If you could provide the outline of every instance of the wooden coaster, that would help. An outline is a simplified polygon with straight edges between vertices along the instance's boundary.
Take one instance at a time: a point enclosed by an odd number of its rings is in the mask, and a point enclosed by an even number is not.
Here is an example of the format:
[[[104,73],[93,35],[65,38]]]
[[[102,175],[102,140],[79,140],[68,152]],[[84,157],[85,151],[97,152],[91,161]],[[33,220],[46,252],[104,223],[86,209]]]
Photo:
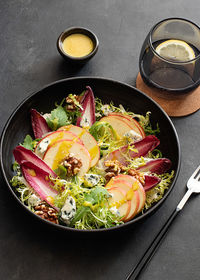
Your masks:
[[[136,87],[150,97],[160,105],[169,116],[176,117],[185,116],[191,114],[200,109],[200,86],[199,86],[194,90],[190,92],[182,94],[177,94],[151,87],[145,84],[141,76],[139,72],[136,81]]]

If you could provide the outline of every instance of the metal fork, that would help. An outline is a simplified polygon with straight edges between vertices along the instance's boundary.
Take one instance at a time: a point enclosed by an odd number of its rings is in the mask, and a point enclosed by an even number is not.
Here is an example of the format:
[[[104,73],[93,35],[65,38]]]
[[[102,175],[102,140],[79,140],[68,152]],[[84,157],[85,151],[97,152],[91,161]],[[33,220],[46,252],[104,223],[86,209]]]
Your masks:
[[[172,222],[180,211],[181,211],[187,201],[193,192],[194,193],[200,193],[200,165],[194,172],[187,182],[187,186],[188,190],[187,191],[179,203],[176,208],[163,226],[152,242],[139,261],[136,265],[131,271],[126,278],[126,280],[132,279],[132,280],[137,278],[141,272],[146,266],[148,264],[163,240]]]

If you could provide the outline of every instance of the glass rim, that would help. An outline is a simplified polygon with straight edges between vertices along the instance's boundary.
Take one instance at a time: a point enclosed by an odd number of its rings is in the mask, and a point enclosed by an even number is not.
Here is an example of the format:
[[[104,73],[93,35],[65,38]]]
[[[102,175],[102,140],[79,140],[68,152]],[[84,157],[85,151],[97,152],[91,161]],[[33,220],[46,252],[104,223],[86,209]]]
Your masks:
[[[175,17],[171,17],[173,18],[167,18],[160,21],[154,25],[150,31],[149,39],[150,47],[154,53],[156,55],[163,60],[169,63],[174,64],[187,64],[195,61],[199,59],[200,57],[200,53],[194,58],[190,60],[184,61],[180,61],[176,62],[172,60],[166,58],[157,53],[156,50],[153,45],[152,41],[152,37],[153,33],[155,30],[161,23],[172,20],[177,20],[184,21],[191,24],[195,26],[199,31],[200,33],[200,27],[198,25],[191,21],[187,19]]]

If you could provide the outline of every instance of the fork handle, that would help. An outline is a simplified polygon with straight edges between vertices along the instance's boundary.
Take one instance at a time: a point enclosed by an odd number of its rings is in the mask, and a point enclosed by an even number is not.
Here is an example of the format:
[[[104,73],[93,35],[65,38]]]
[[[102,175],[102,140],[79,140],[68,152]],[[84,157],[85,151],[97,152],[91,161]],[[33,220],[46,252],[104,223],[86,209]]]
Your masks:
[[[163,226],[150,245],[143,255],[139,261],[126,278],[126,280],[132,279],[132,280],[136,279],[142,270],[149,262],[153,256],[160,245],[166,234],[172,222],[180,211],[182,209],[176,208]]]

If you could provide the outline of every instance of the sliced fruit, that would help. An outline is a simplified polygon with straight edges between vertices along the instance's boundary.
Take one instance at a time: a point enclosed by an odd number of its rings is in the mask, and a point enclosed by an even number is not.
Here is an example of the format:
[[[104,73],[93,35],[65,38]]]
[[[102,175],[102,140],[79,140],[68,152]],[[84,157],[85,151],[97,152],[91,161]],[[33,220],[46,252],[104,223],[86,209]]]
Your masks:
[[[125,195],[127,202],[131,201],[130,202],[131,205],[129,213],[124,217],[124,221],[128,221],[132,219],[138,212],[138,208],[140,204],[140,200],[138,191],[135,191],[133,187],[132,189],[132,177],[130,181],[126,180],[126,181],[121,179],[121,178],[117,176],[113,178],[118,178],[115,180],[110,180],[110,181],[106,186],[107,189],[118,188],[116,189],[122,190]]]
[[[133,158],[144,156],[145,156],[150,152],[154,150],[160,143],[159,139],[152,135],[148,135],[150,136],[147,136],[143,139],[139,141],[129,145],[126,145],[112,152],[107,156],[105,157],[104,161],[107,160],[117,160],[123,164],[124,165],[128,165],[130,159]],[[131,150],[130,148],[131,146]]]
[[[171,39],[173,40],[167,40],[163,42],[156,47],[156,52],[161,56],[165,58],[169,59],[173,61],[187,61],[191,60],[195,58],[195,54],[193,49],[185,42],[181,40],[177,40]]]
[[[126,193],[122,190],[118,188],[113,187],[113,188],[108,189],[108,191],[111,195],[111,198],[109,198],[109,203],[110,207],[116,207],[120,214],[121,220],[125,221],[126,219],[126,218],[130,212],[131,206],[131,202],[126,200]]]
[[[85,146],[79,143],[80,142],[75,142],[71,140],[62,140],[55,142],[53,145],[48,148],[45,154],[43,159],[46,164],[51,168],[54,170],[58,168],[58,167],[66,157],[67,155],[71,153],[76,158],[81,160],[82,165],[79,172],[78,171],[78,175],[82,176],[89,170],[91,161],[91,158],[89,153]]]
[[[22,146],[17,146],[14,150],[13,152],[15,159],[20,166],[24,160],[28,161],[39,167],[41,169],[48,173],[53,177],[57,177],[57,176],[49,166],[40,158],[34,153],[30,150],[25,148]]]
[[[64,126],[58,129],[61,130],[63,130],[71,132],[75,134],[83,143],[86,148],[89,152],[91,157],[91,167],[95,165],[98,161],[100,157],[100,151],[97,143],[95,139],[86,129],[77,126],[71,125],[67,125],[69,126]]]
[[[33,188],[36,193],[40,196],[41,200],[44,200],[53,207],[58,210],[54,205],[54,199],[58,192],[51,187],[52,185],[53,187],[52,183],[49,178],[49,173],[40,168],[36,165],[31,162],[23,160],[21,164],[22,173],[25,179],[29,185]]]
[[[84,143],[78,137],[78,136],[71,132],[67,131],[55,131],[47,135],[40,140],[35,148],[34,152],[39,156],[41,157],[44,155],[41,152],[40,144],[46,140],[48,140],[48,147],[52,146],[55,142],[62,140],[73,140],[74,142],[78,142],[82,144]]]
[[[139,203],[138,208],[136,214],[138,214],[143,208],[145,203],[146,197],[146,195],[143,187],[139,181],[134,177],[129,175],[121,174],[117,176],[112,178],[107,185],[110,186],[108,185],[114,184],[121,180],[123,180],[127,184],[131,185],[131,188],[137,193],[138,193],[139,198],[138,196]]]
[[[166,158],[157,158],[159,159],[154,159],[149,161],[144,165],[136,169],[139,171],[144,172],[150,171],[151,173],[162,174],[166,172],[170,169],[171,165],[172,164],[170,160]]]
[[[117,116],[107,116],[102,118],[101,117],[100,122],[106,122],[110,124],[113,128],[119,137],[120,138],[122,138],[124,135],[126,133],[131,130],[132,130],[132,129],[131,125],[127,123],[124,119]]]
[[[33,109],[31,109],[31,121],[34,134],[35,138],[42,138],[45,133],[51,132],[51,129],[49,128],[45,119],[37,110]]]
[[[81,118],[80,116],[77,120],[77,126],[86,127],[91,127],[96,120],[95,119],[95,102],[94,95],[92,89],[88,86],[85,88],[87,89],[82,99],[81,104],[83,108],[83,109],[81,112]]]
[[[121,113],[114,112],[114,113],[109,114],[109,116],[116,116],[121,118],[127,122],[132,128],[132,130],[133,130],[139,134],[144,138],[146,136],[144,131],[140,124],[134,119],[130,116],[129,115],[125,115]]]

